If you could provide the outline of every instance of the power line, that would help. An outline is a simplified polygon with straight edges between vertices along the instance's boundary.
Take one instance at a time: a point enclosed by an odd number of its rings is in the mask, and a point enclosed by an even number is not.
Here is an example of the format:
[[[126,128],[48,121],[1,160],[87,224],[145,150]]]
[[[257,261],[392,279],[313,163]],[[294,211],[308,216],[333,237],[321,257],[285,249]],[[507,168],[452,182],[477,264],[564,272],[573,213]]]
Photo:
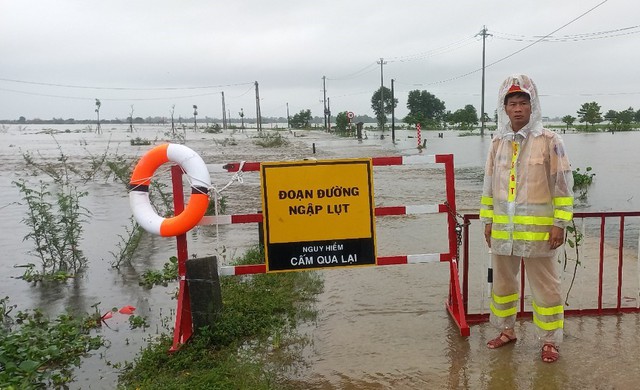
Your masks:
[[[471,36],[428,51],[414,54],[393,57],[387,61],[388,63],[397,62],[408,62],[420,60],[451,52],[457,50],[474,42],[476,37]],[[346,75],[341,77],[327,77],[326,80],[338,81],[354,79],[375,71],[375,65],[379,65],[379,62],[369,63],[369,64],[355,72]]]
[[[543,37],[543,41],[548,42],[571,42],[588,40],[603,39],[635,34],[640,33],[640,25],[627,27],[613,30],[560,36],[555,37],[551,35]],[[540,36],[529,36],[512,34],[493,31],[497,39],[516,41],[535,41],[540,39]],[[630,30],[636,30],[634,31],[628,31]]]
[[[444,54],[457,50],[474,42],[475,42],[475,36],[471,36],[461,40],[445,45],[441,47],[424,52],[411,55],[397,57],[393,57],[387,61],[389,62],[409,62],[423,59],[439,55]]]
[[[352,73],[345,76],[339,77],[334,78],[326,77],[327,80],[338,81],[352,79],[362,76],[375,70],[376,70],[375,66],[378,63],[374,62],[369,64],[363,68],[357,71]],[[366,70],[370,70],[366,72],[365,73]]]
[[[166,97],[142,98],[100,98],[100,100],[109,101],[151,101],[164,100],[181,99],[197,97],[217,95],[221,92],[212,92],[210,93],[206,93],[200,94]],[[49,97],[66,99],[81,100],[93,100],[96,98],[90,97],[83,97],[63,95],[48,94],[32,92],[21,91],[15,90],[10,89],[0,88],[0,91],[3,91],[35,96]]]
[[[180,87],[158,87],[144,88],[122,87],[112,87],[90,86],[77,85],[53,83],[28,81],[4,78],[0,78],[0,81],[12,82],[17,83],[34,85],[58,87],[84,89],[107,90],[121,90],[144,91],[173,90],[186,90],[203,89],[220,88],[253,84],[253,82],[220,85],[204,86]]]
[[[533,42],[512,53],[497,60],[485,66],[485,68],[495,65],[525,50],[542,41],[546,38],[563,29],[578,20],[590,13],[607,2],[609,0],[605,0],[591,8],[558,28]],[[447,79],[429,83],[423,84],[413,84],[419,86],[424,86],[441,84],[463,78],[476,73],[482,70],[484,68],[479,68],[461,75],[457,76]]]

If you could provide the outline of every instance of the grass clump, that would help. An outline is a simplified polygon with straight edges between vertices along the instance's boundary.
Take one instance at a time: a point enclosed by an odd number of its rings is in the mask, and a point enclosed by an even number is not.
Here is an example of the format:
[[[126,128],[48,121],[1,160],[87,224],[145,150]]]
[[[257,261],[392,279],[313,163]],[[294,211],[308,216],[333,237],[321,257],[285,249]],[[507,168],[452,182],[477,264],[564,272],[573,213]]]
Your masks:
[[[316,313],[313,307],[314,297],[322,290],[322,282],[314,272],[266,274],[240,277],[228,276],[221,278],[223,302],[224,308],[214,328],[204,330],[193,336],[190,341],[174,354],[167,353],[172,341],[170,336],[165,335],[145,349],[135,362],[125,367],[120,379],[124,388],[149,389],[159,388],[168,389],[192,388],[197,389],[287,389],[287,384],[282,375],[285,369],[290,368],[299,360],[299,355],[306,341],[296,333],[296,327],[300,322],[313,319]],[[264,262],[262,252],[255,247],[237,264],[252,264]]]

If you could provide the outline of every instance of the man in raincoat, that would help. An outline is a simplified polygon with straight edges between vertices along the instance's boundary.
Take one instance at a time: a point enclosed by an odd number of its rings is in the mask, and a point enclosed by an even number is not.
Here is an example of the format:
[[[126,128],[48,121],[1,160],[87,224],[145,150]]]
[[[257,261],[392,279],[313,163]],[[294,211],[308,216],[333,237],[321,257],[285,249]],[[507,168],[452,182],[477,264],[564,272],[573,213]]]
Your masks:
[[[552,131],[542,127],[542,117],[537,89],[532,80],[525,75],[513,75],[504,81],[499,89],[497,134],[492,140],[486,163],[480,215],[485,227],[485,238],[492,252],[493,281],[490,308],[490,322],[502,331],[500,335],[486,344],[490,349],[498,348],[517,340],[514,328],[520,296],[518,272],[523,258],[532,296],[533,319],[541,345],[541,357],[544,362],[555,362],[559,356],[558,347],[563,337],[563,306],[559,274],[555,257],[557,248],[564,244],[564,229],[571,222],[573,215],[573,176],[562,138]]]

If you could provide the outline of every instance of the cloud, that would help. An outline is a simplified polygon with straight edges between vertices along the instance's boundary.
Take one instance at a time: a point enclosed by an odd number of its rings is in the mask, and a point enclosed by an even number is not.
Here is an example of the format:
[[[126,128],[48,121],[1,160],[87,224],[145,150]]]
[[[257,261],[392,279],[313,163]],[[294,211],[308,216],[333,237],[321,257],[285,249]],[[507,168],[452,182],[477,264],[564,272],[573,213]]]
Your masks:
[[[229,2],[148,0],[132,2],[121,0],[103,2],[26,0],[4,4],[0,22],[0,51],[4,54],[0,72],[0,118],[35,117],[93,117],[93,98],[103,98],[103,117],[125,117],[133,103],[141,116],[165,115],[174,103],[178,114],[189,116],[192,104],[198,104],[202,116],[221,117],[220,92],[224,91],[232,110],[255,106],[254,80],[259,82],[263,116],[281,116],[288,102],[290,107],[311,108],[313,115],[322,115],[322,76],[327,76],[326,85],[334,113],[347,110],[371,115],[370,97],[380,84],[380,57],[387,62],[382,68],[385,86],[394,78],[400,117],[406,113],[406,95],[412,89],[426,89],[445,101],[447,109],[454,110],[469,104],[480,107],[482,39],[477,34],[485,24],[490,35],[486,42],[486,112],[494,112],[497,86],[509,74],[519,72],[531,74],[544,95],[542,102],[547,117],[573,114],[584,101],[598,100],[605,109],[621,109],[638,104],[640,81],[635,75],[638,56],[635,44],[640,28],[621,30],[617,35],[611,31],[635,26],[640,3],[630,1],[567,1],[558,3],[550,0],[506,6],[502,1],[417,2],[406,0],[394,2],[348,1],[265,1],[249,0]],[[532,42],[561,27],[550,42]],[[71,85],[101,88],[72,88],[59,85]],[[143,88],[183,88],[150,91]]]

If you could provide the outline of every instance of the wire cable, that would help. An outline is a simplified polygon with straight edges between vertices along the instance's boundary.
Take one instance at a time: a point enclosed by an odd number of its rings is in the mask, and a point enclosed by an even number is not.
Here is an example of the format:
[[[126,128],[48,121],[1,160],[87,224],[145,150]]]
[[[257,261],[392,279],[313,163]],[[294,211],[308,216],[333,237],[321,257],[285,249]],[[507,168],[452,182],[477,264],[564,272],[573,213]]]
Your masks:
[[[516,55],[542,41],[546,38],[561,30],[585,16],[604,4],[609,0],[604,0],[563,25],[542,37],[531,43],[514,52],[495,61],[486,65],[485,69],[501,62]],[[435,85],[444,83],[452,81],[469,76],[483,70],[479,68],[461,75],[457,76],[447,79],[429,83],[423,84],[415,84],[413,85],[422,86]]]
[[[543,41],[548,42],[571,42],[588,40],[603,39],[629,35],[640,33],[640,25],[627,27],[613,30],[560,36],[556,37],[550,35],[543,37]],[[493,31],[492,32],[497,39],[516,41],[535,41],[541,38],[538,36],[529,36],[512,34]],[[630,30],[636,30],[634,31],[628,31]]]
[[[184,87],[157,87],[145,88],[123,87],[113,87],[87,86],[66,84],[38,82],[4,78],[0,78],[0,81],[34,85],[71,88],[82,89],[109,90],[128,90],[137,91],[180,90],[209,89],[216,88],[220,88],[253,84],[253,82],[249,82],[232,84],[202,86]]]

